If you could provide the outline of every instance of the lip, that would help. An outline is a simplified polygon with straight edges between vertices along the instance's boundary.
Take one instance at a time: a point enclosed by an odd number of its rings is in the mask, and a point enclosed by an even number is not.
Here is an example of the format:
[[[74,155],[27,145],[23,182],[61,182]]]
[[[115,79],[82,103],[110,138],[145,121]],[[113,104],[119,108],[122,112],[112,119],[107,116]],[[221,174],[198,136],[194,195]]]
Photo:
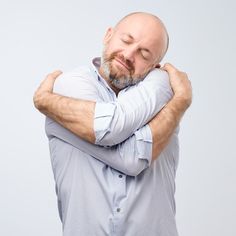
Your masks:
[[[116,57],[115,60],[129,71],[130,69],[128,66],[118,59]]]

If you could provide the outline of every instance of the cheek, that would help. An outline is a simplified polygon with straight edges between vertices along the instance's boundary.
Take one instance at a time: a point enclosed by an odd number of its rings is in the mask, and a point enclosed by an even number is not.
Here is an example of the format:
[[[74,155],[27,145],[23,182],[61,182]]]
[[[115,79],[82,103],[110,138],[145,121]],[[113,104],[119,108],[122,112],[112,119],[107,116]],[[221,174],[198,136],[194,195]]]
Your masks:
[[[147,65],[143,63],[139,62],[141,61],[136,61],[135,64],[135,72],[133,72],[137,75],[142,75],[146,73],[147,69]]]
[[[121,44],[119,40],[118,42],[116,39],[112,39],[105,45],[106,51],[106,53],[109,54],[116,53],[120,53],[122,50],[123,49]]]

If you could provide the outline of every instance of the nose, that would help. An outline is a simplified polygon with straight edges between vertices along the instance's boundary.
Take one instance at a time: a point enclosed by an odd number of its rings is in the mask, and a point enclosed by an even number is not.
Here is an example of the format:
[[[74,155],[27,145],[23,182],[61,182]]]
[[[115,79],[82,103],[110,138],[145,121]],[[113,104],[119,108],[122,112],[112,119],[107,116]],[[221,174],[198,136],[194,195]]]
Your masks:
[[[134,46],[130,46],[128,47],[123,50],[123,54],[124,58],[132,63],[134,62],[135,55],[136,49],[136,47]]]

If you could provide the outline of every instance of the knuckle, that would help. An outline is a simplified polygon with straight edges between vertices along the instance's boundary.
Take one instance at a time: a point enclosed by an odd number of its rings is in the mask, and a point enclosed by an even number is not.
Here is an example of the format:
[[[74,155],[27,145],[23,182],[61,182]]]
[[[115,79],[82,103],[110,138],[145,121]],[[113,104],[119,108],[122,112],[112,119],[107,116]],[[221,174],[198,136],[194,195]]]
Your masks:
[[[185,77],[188,78],[188,74],[185,72],[183,72]]]
[[[175,69],[175,73],[178,78],[181,78],[182,77],[182,73],[180,71],[176,70]]]
[[[51,80],[55,78],[55,74],[53,73],[49,73],[46,78],[46,80]]]
[[[171,66],[171,64],[170,63],[166,63],[166,66],[170,68]]]
[[[45,78],[48,79],[52,79],[53,77],[53,75],[51,74],[47,74],[49,75]]]

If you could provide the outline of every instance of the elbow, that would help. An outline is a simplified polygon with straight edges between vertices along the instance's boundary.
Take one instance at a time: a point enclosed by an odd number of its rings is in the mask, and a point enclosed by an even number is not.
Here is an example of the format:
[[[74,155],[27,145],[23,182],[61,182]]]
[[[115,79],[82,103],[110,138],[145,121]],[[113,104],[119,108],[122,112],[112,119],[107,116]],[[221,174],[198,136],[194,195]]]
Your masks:
[[[127,169],[125,174],[133,177],[137,176],[144,170],[139,168],[138,169],[128,170]]]
[[[111,147],[116,145],[120,143],[126,139],[128,137],[125,132],[124,127],[126,116],[119,105],[115,103],[96,103],[93,128],[95,136],[95,144],[101,146],[106,146]]]
[[[126,162],[125,169],[125,174],[131,176],[133,176],[134,177],[139,175],[142,171],[148,167],[148,165],[147,160],[139,159],[137,157],[137,160],[133,162]]]
[[[95,144],[101,146],[111,147],[116,145],[124,141],[123,135],[124,136],[121,131],[120,131],[116,129],[111,125],[108,125],[106,128],[98,130],[94,130],[94,134]]]
[[[111,133],[108,134],[107,132],[107,135],[102,137],[102,138],[99,139],[95,134],[96,137],[94,138],[95,140],[95,144],[101,146],[107,147],[111,147],[116,145],[122,142],[122,140],[118,140],[119,135],[117,134],[114,135]]]

